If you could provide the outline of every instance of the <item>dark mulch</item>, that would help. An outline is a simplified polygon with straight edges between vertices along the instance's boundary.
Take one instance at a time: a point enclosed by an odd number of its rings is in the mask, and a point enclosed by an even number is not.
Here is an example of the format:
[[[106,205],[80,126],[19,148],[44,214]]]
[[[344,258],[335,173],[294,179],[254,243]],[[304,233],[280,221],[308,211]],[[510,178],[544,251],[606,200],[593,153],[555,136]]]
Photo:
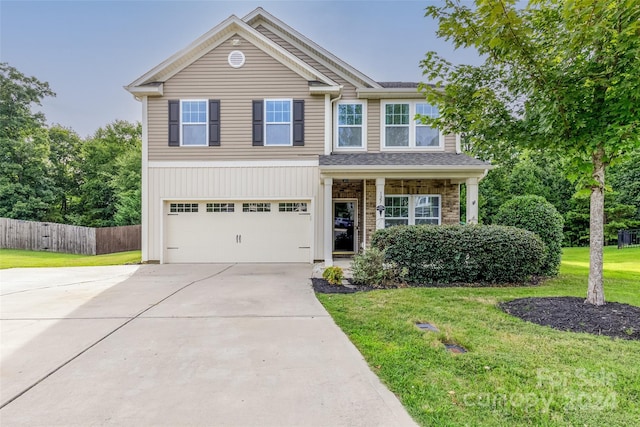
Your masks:
[[[602,306],[595,306],[584,302],[584,298],[570,297],[546,297],[544,298],[524,298],[502,303],[499,306],[506,312],[527,321],[565,331],[580,332],[613,337],[630,340],[640,340],[640,307],[620,303],[610,302]]]
[[[328,283],[325,279],[321,278],[312,278],[312,287],[316,293],[333,294],[337,293],[342,294],[346,294],[373,290],[374,288],[366,286],[360,286],[350,285],[354,287],[351,287],[339,285],[332,285]]]

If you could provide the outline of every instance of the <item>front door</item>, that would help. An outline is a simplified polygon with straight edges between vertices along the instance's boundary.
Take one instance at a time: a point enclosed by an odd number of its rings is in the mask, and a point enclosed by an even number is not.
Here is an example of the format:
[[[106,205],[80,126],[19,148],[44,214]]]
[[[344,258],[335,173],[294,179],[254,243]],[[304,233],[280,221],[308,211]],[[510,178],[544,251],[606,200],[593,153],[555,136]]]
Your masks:
[[[355,253],[357,245],[356,227],[357,225],[357,200],[337,200],[333,202],[334,231],[333,236],[334,236],[333,251],[336,253]]]

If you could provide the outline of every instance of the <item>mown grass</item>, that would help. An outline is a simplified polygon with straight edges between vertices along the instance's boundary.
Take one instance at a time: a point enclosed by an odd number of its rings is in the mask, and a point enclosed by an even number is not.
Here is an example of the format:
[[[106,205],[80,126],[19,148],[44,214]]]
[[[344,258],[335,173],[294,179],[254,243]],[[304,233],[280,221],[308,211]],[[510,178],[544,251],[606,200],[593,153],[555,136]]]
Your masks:
[[[565,249],[560,276],[539,286],[508,288],[420,288],[378,291],[346,295],[317,295],[324,306],[361,352],[373,370],[399,398],[417,422],[425,426],[439,425],[504,426],[522,425],[551,426],[561,425],[612,426],[640,425],[640,342],[559,331],[529,323],[504,313],[496,305],[502,301],[531,296],[585,296],[587,286],[588,248]],[[640,306],[640,248],[623,249],[605,248],[605,293],[608,301],[616,301]],[[456,342],[470,351],[456,355],[444,350],[443,342]],[[423,332],[415,326],[415,322],[430,322],[440,329],[441,333]]]
[[[5,249],[0,249],[0,269],[15,268],[48,267],[99,266],[133,264],[140,263],[141,259],[141,251],[134,251],[92,256],[36,251]]]

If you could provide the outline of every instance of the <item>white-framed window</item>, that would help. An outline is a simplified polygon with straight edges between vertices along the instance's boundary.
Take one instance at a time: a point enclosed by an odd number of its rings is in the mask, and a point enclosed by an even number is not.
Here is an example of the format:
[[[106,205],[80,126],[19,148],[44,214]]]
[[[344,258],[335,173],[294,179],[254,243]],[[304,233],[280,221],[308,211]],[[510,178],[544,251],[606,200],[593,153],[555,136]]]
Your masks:
[[[271,210],[271,203],[267,203],[257,202],[255,203],[243,203],[243,207],[242,208],[243,212],[270,212]]]
[[[279,212],[307,212],[308,207],[306,202],[283,202],[279,203]]]
[[[234,212],[235,208],[235,204],[233,203],[207,203],[206,206],[206,211],[209,212]]]
[[[407,149],[418,150],[442,150],[444,146],[444,136],[438,129],[422,124],[420,120],[416,120],[416,115],[423,115],[431,117],[438,117],[438,108],[423,101],[400,100],[394,101],[382,101],[381,110],[381,130],[382,150],[403,150]]]
[[[198,204],[196,203],[171,203],[170,206],[170,212],[173,213],[194,213],[198,212]]]
[[[264,99],[265,121],[265,145],[275,145],[292,146],[292,99]]]
[[[438,195],[387,195],[385,198],[385,228],[398,225],[413,225],[430,224],[439,225],[441,222],[441,197]]]
[[[204,146],[208,145],[208,115],[207,100],[181,100],[180,105],[180,122],[181,146]]]
[[[339,101],[336,108],[336,127],[335,142],[337,150],[362,150],[366,149],[366,116],[367,104],[361,101]]]

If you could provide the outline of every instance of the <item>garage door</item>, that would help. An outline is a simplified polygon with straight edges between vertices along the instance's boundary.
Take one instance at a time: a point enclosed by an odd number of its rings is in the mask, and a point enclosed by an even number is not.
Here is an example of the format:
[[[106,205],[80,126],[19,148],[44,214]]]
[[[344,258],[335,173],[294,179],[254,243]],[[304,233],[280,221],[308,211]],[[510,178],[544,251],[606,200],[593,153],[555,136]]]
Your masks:
[[[312,220],[309,201],[292,201],[184,201],[167,203],[165,207],[164,235],[165,251],[164,261],[170,263],[247,262],[311,262],[311,251]]]

